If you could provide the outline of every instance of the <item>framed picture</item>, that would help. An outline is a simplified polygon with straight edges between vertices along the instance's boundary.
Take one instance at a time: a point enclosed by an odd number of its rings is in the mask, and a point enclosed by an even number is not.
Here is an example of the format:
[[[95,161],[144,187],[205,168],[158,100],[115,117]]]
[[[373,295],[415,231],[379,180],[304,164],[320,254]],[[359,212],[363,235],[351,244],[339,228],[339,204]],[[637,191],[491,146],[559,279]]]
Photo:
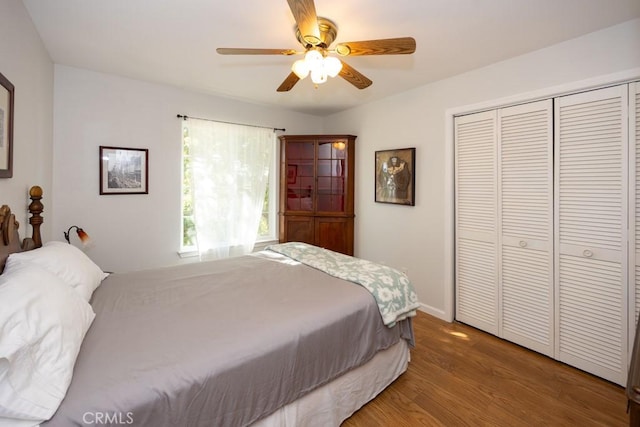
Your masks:
[[[375,202],[397,204],[415,206],[415,148],[398,149],[375,151]]]
[[[117,194],[148,194],[148,149],[100,146],[100,195]]]
[[[297,179],[297,165],[287,165],[287,184],[295,184]]]
[[[14,86],[0,72],[0,178],[12,178],[12,173],[13,138],[14,106]]]

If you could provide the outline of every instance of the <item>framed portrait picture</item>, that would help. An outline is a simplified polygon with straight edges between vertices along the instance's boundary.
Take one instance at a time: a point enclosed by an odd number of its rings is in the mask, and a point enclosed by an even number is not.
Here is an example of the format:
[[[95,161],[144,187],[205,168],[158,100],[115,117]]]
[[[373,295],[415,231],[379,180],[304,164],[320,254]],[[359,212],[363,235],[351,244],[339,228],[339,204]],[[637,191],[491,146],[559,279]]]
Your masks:
[[[0,178],[12,178],[13,136],[14,96],[14,87],[6,77],[0,73]]]
[[[117,194],[148,194],[148,149],[100,146],[100,195]]]
[[[415,148],[398,149],[375,151],[375,202],[397,204],[415,206]]]
[[[297,179],[297,165],[287,165],[287,184],[295,184]]]

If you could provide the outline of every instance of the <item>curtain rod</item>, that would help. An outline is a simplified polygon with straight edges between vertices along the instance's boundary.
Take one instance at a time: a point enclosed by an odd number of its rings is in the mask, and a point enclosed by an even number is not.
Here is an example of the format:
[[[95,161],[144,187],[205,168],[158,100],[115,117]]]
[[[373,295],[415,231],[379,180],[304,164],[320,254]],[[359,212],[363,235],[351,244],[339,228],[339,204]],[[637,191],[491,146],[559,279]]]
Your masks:
[[[284,128],[275,128],[263,126],[253,125],[238,123],[209,119],[195,117],[191,117],[186,115],[177,114],[177,117],[186,120],[190,118],[201,120],[209,121],[228,124],[247,126],[251,127],[260,128],[271,129],[274,131],[286,131],[286,129]]]

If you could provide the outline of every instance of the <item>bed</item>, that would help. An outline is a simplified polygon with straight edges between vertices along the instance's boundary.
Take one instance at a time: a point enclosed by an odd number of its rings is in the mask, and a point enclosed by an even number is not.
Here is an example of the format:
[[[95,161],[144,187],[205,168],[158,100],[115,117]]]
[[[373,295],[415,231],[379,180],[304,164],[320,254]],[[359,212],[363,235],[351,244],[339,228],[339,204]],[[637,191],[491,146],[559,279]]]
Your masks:
[[[18,289],[29,282],[27,293],[48,292],[42,307],[65,294],[65,310],[59,310],[54,340],[49,336],[21,340],[21,347],[29,347],[30,357],[20,362],[16,332],[5,327],[12,319],[8,313],[0,327],[0,391],[0,425],[41,425],[49,427],[80,425],[193,426],[336,426],[385,388],[407,369],[413,338],[411,319],[418,305],[414,290],[403,274],[388,267],[300,243],[281,244],[247,256],[120,274],[104,274],[81,250],[62,242],[40,242],[41,190],[31,189],[30,221],[34,235],[18,244],[17,225],[9,209],[4,206],[0,222],[4,239],[0,251],[0,298],[25,298]],[[28,371],[50,371],[57,384],[49,386],[50,377],[23,378],[34,354],[43,359],[46,369],[31,367]],[[34,313],[19,323],[25,335],[25,324],[44,316],[30,307]],[[20,391],[9,395],[6,387],[15,387]],[[45,396],[37,395],[48,387],[51,391]],[[42,343],[54,350],[42,352]],[[24,316],[16,308],[13,317]],[[38,388],[29,382],[37,380]]]

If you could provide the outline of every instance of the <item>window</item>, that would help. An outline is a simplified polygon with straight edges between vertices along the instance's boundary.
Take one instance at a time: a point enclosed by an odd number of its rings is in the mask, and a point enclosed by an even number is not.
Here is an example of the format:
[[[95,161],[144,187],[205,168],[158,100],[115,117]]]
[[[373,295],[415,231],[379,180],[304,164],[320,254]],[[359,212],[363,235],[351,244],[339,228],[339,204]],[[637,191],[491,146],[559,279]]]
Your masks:
[[[211,251],[216,251],[218,257],[239,253],[232,248],[243,247],[252,247],[255,242],[275,240],[277,223],[276,207],[277,189],[276,137],[272,130],[189,118],[183,122],[182,133],[182,212],[181,253]],[[219,248],[228,248],[221,252]]]

